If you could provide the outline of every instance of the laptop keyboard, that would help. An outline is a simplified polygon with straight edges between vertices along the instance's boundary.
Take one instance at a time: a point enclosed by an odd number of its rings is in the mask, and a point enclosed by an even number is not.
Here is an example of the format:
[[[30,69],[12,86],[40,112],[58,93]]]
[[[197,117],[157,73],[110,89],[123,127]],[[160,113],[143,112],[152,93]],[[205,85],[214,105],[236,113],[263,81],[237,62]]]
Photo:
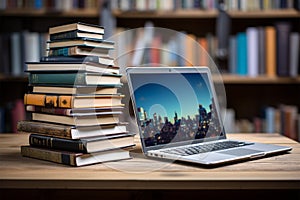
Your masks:
[[[223,150],[232,148],[237,147],[241,147],[247,145],[253,144],[254,143],[250,143],[235,141],[224,141],[222,142],[213,143],[207,144],[202,144],[184,147],[161,150],[161,151],[165,153],[174,154],[182,156],[187,156],[202,153],[210,152],[219,150]]]

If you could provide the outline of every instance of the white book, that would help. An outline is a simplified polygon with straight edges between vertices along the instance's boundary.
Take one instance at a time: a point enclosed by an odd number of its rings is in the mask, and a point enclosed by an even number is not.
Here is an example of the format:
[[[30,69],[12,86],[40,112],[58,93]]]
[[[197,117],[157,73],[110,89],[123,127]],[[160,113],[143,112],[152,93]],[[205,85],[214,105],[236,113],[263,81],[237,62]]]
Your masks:
[[[39,37],[39,33],[35,32],[24,32],[24,48],[25,58],[25,62],[38,62],[40,58],[40,48]]]
[[[258,59],[258,29],[253,27],[249,27],[246,31],[247,39],[247,52],[248,60],[247,58],[248,71],[248,75],[254,77],[258,75],[258,64],[259,66]]]

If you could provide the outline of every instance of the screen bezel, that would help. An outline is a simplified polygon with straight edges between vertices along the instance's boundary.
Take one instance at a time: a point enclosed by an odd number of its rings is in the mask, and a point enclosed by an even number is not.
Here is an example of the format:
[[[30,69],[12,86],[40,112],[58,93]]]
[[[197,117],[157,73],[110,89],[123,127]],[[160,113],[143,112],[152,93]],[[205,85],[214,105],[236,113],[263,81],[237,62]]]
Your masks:
[[[127,79],[129,88],[130,96],[134,112],[135,119],[138,126],[139,133],[143,151],[145,154],[147,151],[154,150],[182,145],[189,144],[200,143],[206,141],[211,141],[223,139],[226,139],[226,135],[220,114],[220,110],[218,101],[214,85],[212,79],[211,73],[208,67],[204,66],[190,67],[130,67],[126,68]],[[146,146],[144,142],[144,138],[142,133],[141,124],[138,119],[138,115],[134,93],[134,88],[131,79],[131,75],[142,74],[147,74],[151,75],[156,74],[180,74],[183,73],[198,73],[207,75],[208,82],[216,107],[216,112],[218,116],[219,122],[221,126],[223,131],[216,137],[207,138],[201,139],[194,139],[193,141],[189,140],[180,142],[175,142],[170,144],[164,144],[153,146]]]

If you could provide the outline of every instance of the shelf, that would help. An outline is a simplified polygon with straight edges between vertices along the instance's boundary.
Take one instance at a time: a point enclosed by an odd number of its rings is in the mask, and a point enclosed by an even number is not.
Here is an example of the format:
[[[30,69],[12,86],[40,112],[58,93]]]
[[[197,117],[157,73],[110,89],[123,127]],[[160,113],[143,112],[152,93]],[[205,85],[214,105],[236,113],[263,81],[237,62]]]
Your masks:
[[[223,81],[226,84],[253,84],[251,85],[260,84],[300,84],[300,77],[290,78],[292,77],[271,77],[263,76],[253,77],[243,76],[224,74],[226,75],[222,75]]]
[[[113,10],[113,15],[118,18],[166,18],[170,19],[175,18],[173,19],[188,18],[215,18],[219,15],[217,10],[202,11],[203,10],[186,10],[164,11],[123,11],[115,10],[114,12]],[[229,15],[233,18],[299,18],[300,16],[300,12],[297,11],[293,9],[287,9],[285,10],[275,10],[253,11],[229,11]]]
[[[0,82],[24,82],[24,83],[28,82],[28,77],[26,75],[22,76],[10,76],[0,75]]]
[[[79,9],[67,11],[51,10],[47,10],[43,9],[39,10],[33,9],[16,9],[0,11],[0,16],[4,16],[19,17],[17,16],[24,17],[82,17],[91,18],[98,17],[99,15],[99,9],[97,8],[93,9]]]

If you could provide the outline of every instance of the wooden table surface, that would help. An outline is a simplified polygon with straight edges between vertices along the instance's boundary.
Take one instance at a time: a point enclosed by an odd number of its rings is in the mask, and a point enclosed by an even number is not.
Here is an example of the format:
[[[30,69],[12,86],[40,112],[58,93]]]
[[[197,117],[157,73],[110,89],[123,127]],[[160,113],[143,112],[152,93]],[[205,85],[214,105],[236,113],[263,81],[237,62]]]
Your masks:
[[[215,168],[206,168],[196,165],[188,165],[180,163],[171,163],[145,158],[140,151],[139,145],[132,154],[133,158],[129,160],[99,164],[82,167],[72,167],[45,161],[20,156],[20,146],[28,144],[28,134],[0,134],[0,188],[32,189],[58,189],[62,188],[75,189],[147,189],[244,189],[300,189],[300,144],[292,140],[277,134],[229,134],[229,138],[291,146],[294,149],[289,153],[276,156],[223,166]]]

